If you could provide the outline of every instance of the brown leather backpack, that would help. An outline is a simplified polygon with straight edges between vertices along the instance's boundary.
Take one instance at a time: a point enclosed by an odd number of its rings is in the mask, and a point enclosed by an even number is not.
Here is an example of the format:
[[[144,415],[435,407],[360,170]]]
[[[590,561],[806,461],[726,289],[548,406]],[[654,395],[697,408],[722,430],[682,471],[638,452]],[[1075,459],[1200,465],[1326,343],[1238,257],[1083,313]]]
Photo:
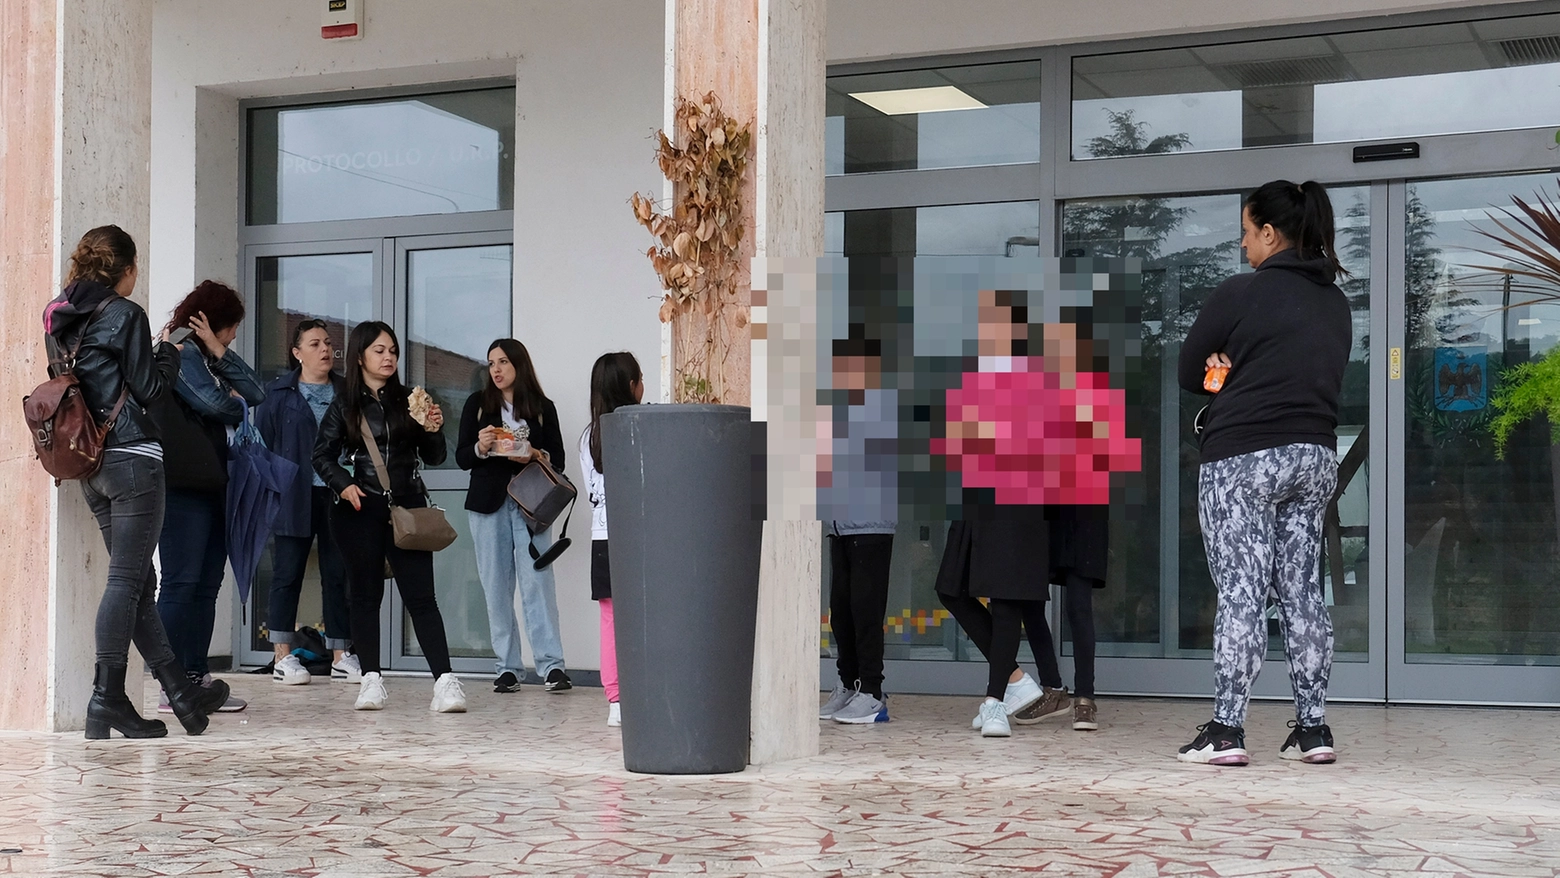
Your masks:
[[[38,386],[23,401],[24,416],[31,434],[37,457],[47,472],[54,476],[56,485],[65,480],[80,480],[89,478],[101,468],[105,439],[128,398],[128,384],[124,389],[104,425],[97,425],[74,372],[76,360],[86,336],[87,326],[101,314],[113,297],[108,297],[101,302],[88,317],[76,342],[68,354],[62,354],[51,335],[45,339],[51,352],[50,372],[54,377]]]

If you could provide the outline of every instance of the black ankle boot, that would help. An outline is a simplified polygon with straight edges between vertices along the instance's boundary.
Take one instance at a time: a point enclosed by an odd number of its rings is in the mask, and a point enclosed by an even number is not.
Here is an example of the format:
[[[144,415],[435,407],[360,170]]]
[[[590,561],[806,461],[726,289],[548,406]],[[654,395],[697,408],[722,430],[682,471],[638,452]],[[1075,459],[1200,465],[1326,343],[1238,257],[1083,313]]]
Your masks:
[[[189,678],[176,661],[167,665],[153,668],[152,672],[161,685],[168,698],[169,705],[190,736],[200,735],[209,726],[208,715],[217,711],[226,701],[231,689],[225,681],[214,681],[211,687],[204,687]]]
[[[167,730],[163,721],[144,719],[125,693],[126,666],[115,667],[99,664],[95,668],[93,694],[88,704],[85,731],[86,739],[97,740],[109,738],[111,730],[117,730],[127,738],[153,738],[166,736]]]

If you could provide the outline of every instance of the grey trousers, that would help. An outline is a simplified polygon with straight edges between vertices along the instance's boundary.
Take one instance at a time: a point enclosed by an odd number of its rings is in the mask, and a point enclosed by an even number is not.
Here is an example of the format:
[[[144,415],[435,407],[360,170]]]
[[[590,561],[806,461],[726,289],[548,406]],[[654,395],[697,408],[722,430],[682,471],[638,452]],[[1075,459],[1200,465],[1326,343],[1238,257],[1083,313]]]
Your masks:
[[[1325,696],[1333,655],[1333,628],[1324,598],[1320,569],[1324,512],[1337,483],[1336,452],[1314,444],[1291,444],[1201,465],[1199,475],[1199,515],[1209,566],[1219,593],[1214,636],[1216,699],[1214,721],[1243,728],[1253,683],[1260,671],[1268,641],[1265,607],[1270,588],[1277,596],[1298,720],[1304,727],[1325,723]]]

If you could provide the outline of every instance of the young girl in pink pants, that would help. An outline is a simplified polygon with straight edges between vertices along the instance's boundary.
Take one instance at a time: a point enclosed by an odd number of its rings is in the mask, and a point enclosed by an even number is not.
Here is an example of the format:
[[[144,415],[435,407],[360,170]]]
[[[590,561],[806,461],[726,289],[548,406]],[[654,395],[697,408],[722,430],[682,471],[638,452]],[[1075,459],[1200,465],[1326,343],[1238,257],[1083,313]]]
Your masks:
[[[600,419],[620,406],[638,404],[642,399],[644,390],[640,366],[632,354],[625,352],[603,354],[594,364],[591,376],[590,425],[580,438],[580,458],[592,511],[591,598],[599,603],[600,621],[601,677],[609,707],[607,725],[617,728],[621,723],[608,547],[608,530],[604,473],[600,436]]]

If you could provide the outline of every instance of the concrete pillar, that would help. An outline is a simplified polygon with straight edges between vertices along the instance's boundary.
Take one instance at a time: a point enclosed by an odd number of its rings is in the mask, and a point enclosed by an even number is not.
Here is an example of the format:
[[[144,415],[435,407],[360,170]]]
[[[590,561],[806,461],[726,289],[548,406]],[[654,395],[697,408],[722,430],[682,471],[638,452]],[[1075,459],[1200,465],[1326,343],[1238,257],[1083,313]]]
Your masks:
[[[751,256],[774,258],[814,258],[823,252],[825,19],[825,0],[667,0],[669,98],[716,92],[730,116],[755,122],[755,155],[750,167],[752,201]],[[754,675],[751,763],[758,765],[816,754],[819,734],[814,710],[818,696],[819,602],[821,531],[815,521],[778,521],[765,525]],[[728,365],[727,387],[747,387],[749,363],[744,349],[740,362]],[[805,415],[794,407],[772,406],[769,416],[797,420]]]
[[[43,306],[61,287],[66,259],[83,231],[110,222],[124,227],[141,247],[137,300],[145,304],[150,277],[146,248],[150,222],[150,145],[152,0],[5,0],[0,6],[4,92],[0,97],[0,340],[5,368],[0,370],[0,396],[10,401],[11,413],[0,419],[0,482],[7,490],[0,512],[0,606],[5,607],[6,624],[0,627],[0,728],[63,731],[83,728],[94,659],[93,622],[106,579],[107,553],[77,483],[56,488],[35,461],[17,406],[21,397],[46,376],[41,316]],[[141,664],[132,650],[131,679],[140,681]]]

